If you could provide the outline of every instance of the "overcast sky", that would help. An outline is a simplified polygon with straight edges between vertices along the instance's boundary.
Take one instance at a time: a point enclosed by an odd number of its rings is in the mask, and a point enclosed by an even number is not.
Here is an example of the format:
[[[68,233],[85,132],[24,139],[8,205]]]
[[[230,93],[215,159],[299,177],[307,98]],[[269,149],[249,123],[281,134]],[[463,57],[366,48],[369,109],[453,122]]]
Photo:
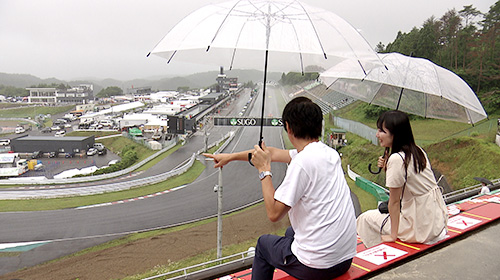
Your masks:
[[[209,70],[191,65],[167,65],[163,59],[155,56],[146,59],[146,55],[175,24],[191,12],[207,4],[223,2],[223,0],[67,0],[0,0],[0,72],[9,73],[30,74],[43,78],[53,77],[66,80],[89,77],[102,79],[111,78],[123,80],[159,76],[181,75]],[[335,12],[357,28],[373,47],[380,41],[386,45],[394,40],[398,31],[409,32],[414,26],[420,27],[425,20],[433,15],[439,19],[447,10],[454,8],[461,10],[463,6],[472,4],[484,14],[496,0],[303,0],[305,3]]]

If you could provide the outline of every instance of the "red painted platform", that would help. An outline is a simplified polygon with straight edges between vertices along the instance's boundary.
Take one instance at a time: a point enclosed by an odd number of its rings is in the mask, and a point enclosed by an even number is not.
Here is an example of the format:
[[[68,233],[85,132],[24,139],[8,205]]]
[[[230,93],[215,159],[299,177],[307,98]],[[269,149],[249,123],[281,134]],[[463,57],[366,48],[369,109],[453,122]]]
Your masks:
[[[500,191],[494,194],[486,195],[470,200],[460,202],[456,204],[448,205],[449,216],[448,227],[448,234],[444,239],[434,244],[430,245],[411,243],[406,243],[399,241],[387,243],[383,243],[367,249],[358,237],[357,253],[348,272],[339,277],[334,278],[340,280],[357,279],[368,275],[382,269],[387,268],[412,256],[420,254],[426,250],[442,243],[447,242],[463,234],[481,227],[491,222],[500,218]],[[219,278],[217,280],[251,280],[251,269],[247,269],[236,273]],[[280,270],[276,270],[273,280],[295,280],[297,279]]]

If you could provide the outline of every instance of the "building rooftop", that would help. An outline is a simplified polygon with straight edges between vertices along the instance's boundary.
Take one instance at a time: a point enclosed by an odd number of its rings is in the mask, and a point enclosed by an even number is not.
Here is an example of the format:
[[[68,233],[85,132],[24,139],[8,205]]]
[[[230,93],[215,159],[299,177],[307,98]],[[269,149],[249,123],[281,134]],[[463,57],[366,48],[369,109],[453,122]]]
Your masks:
[[[93,136],[82,137],[80,136],[66,136],[62,137],[48,136],[34,136],[26,135],[28,136],[24,136],[13,139],[14,140],[33,141],[81,141],[88,138]]]

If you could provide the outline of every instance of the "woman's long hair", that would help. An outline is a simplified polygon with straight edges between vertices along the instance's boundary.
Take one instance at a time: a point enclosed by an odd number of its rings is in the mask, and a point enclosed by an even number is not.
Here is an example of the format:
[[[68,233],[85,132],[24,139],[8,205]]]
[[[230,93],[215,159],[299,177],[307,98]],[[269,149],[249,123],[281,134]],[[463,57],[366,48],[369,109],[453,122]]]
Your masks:
[[[403,151],[405,155],[404,165],[406,170],[408,168],[410,159],[413,158],[413,161],[416,173],[418,173],[425,169],[426,165],[426,158],[421,148],[416,145],[414,139],[409,119],[406,113],[395,110],[393,111],[388,111],[381,114],[377,122],[377,127],[382,130],[384,126],[393,136],[393,142],[390,154]]]

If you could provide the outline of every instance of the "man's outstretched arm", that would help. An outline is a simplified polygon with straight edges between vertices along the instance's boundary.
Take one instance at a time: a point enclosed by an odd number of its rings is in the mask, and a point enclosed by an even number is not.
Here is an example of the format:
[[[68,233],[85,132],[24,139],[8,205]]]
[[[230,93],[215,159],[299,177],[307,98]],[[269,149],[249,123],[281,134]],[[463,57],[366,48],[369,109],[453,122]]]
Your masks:
[[[213,154],[203,153],[203,156],[214,159],[215,164],[214,167],[216,168],[221,167],[227,164],[232,161],[248,161],[248,154],[251,153],[253,154],[256,151],[254,150],[249,150],[233,153],[229,153]],[[288,150],[281,149],[273,147],[269,147],[268,149],[271,155],[271,162],[277,162],[290,163],[291,159],[290,155]],[[265,143],[262,144],[265,145]]]

